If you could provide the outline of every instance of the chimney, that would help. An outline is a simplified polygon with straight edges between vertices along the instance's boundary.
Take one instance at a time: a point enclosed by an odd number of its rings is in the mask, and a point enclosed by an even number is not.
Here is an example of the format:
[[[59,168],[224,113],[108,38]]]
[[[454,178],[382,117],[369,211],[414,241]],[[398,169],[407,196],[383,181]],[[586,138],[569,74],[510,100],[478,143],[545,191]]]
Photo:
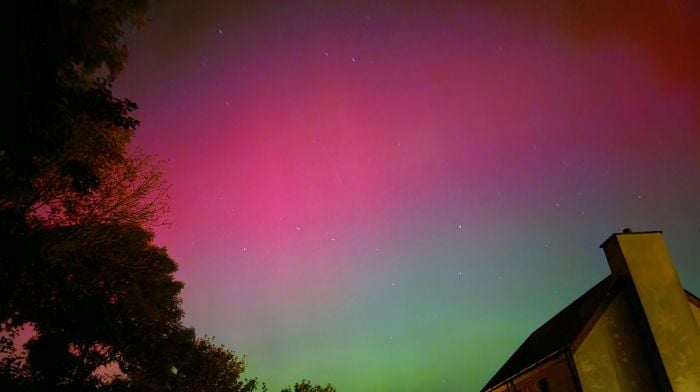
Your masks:
[[[688,299],[678,277],[660,231],[650,232],[634,232],[627,229],[620,233],[614,234],[601,245],[605,253],[612,273],[626,280],[629,289],[627,295],[636,311],[641,331],[649,336],[652,360],[656,359],[657,376],[667,389],[677,392],[685,392],[700,391],[700,329],[693,316]]]

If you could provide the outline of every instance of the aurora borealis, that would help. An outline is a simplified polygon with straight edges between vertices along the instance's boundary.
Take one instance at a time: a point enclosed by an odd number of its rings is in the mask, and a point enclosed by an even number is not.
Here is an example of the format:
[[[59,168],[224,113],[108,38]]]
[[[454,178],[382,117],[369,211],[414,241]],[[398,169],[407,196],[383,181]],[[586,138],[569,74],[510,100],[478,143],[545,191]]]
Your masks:
[[[555,5],[544,2],[439,2],[234,2],[222,1],[157,1],[152,4],[148,24],[128,39],[129,63],[116,83],[116,93],[140,105],[135,147],[163,159],[170,188],[170,226],[157,228],[157,240],[181,266],[177,277],[186,284],[183,297],[187,323],[246,357],[248,377],[258,377],[274,391],[303,377],[347,391],[479,390],[529,333],[609,273],[599,243],[620,229],[662,230],[684,286],[700,294],[700,39],[700,6],[692,1],[640,5],[597,1]]]

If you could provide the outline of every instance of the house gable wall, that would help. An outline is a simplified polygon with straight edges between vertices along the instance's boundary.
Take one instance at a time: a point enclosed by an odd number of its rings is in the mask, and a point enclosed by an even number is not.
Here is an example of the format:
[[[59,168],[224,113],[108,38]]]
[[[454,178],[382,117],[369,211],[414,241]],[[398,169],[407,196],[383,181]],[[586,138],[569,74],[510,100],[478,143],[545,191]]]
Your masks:
[[[610,304],[583,341],[573,354],[575,364],[583,391],[588,392],[603,392],[654,391],[654,381],[651,376],[652,371],[645,354],[640,334],[635,326],[632,314],[624,296],[619,294]]]

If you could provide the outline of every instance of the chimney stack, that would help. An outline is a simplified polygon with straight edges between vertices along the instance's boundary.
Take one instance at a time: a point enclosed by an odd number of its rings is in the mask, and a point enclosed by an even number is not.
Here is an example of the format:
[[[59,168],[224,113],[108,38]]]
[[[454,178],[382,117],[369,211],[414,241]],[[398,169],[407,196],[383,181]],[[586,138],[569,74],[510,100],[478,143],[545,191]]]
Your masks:
[[[660,231],[650,232],[633,232],[626,228],[622,233],[615,233],[601,245],[604,251],[613,274],[627,280],[629,290],[628,297],[633,303],[633,308],[640,309],[638,316],[642,331],[650,335],[652,355],[657,359],[657,368],[661,365],[657,377],[667,378],[660,381],[675,392],[700,392],[700,329],[694,318],[685,292],[678,277]]]

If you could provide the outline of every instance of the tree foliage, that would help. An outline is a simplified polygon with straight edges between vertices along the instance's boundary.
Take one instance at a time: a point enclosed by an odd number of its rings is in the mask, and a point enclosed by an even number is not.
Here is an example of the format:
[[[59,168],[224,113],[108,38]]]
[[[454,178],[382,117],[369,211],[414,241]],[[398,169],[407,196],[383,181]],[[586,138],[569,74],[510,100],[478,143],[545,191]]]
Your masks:
[[[194,334],[187,340],[190,350],[181,359],[180,364],[176,371],[179,379],[179,386],[186,391],[210,391],[233,392],[247,392],[256,390],[257,380],[242,380],[241,375],[245,368],[244,361],[228,350],[222,345],[216,345],[213,338],[197,338],[193,340]]]
[[[96,389],[185,390],[195,382],[205,385],[196,375],[207,374],[210,390],[247,390],[256,383],[238,380],[244,366],[232,353],[195,338],[194,331],[183,327],[180,294],[183,285],[172,277],[178,267],[163,248],[154,245],[151,230],[166,207],[166,191],[159,168],[150,157],[127,154],[127,147],[139,122],[131,116],[136,107],[135,103],[112,96],[112,84],[126,60],[126,49],[121,40],[126,30],[141,24],[146,7],[146,0],[106,1],[61,0],[48,2],[29,0],[10,4],[2,31],[8,39],[7,56],[0,78],[10,102],[2,107],[5,125],[0,135],[0,243],[7,244],[0,253],[0,390],[92,390]],[[30,335],[25,345],[16,345],[22,333]]]
[[[151,244],[152,234],[137,226],[111,225],[97,225],[89,227],[60,227],[35,233],[30,240],[37,252],[17,269],[18,274],[13,277],[18,284],[3,285],[12,290],[3,298],[9,300],[10,315],[4,314],[3,330],[14,333],[28,325],[36,332],[26,345],[27,353],[19,374],[39,387],[60,385],[81,386],[101,384],[95,373],[101,367],[116,366],[123,374],[140,379],[150,376],[157,378],[167,375],[171,366],[167,357],[161,358],[162,352],[169,349],[169,339],[180,331],[182,313],[179,296],[183,284],[172,279],[177,267],[164,250]]]
[[[121,41],[124,29],[142,23],[146,5],[146,0],[106,1],[45,1],[30,0],[12,3],[8,7],[2,33],[6,40],[7,60],[3,62],[2,85],[9,99],[3,108],[6,127],[0,135],[0,160],[2,167],[0,202],[3,208],[24,213],[42,194],[35,189],[35,181],[54,172],[69,180],[75,190],[85,192],[96,189],[99,183],[98,174],[112,165],[121,162],[125,155],[125,149],[138,123],[130,114],[137,107],[132,101],[114,98],[111,91],[112,83],[126,60],[126,48]]]
[[[335,388],[332,385],[328,384],[324,387],[317,385],[312,384],[309,380],[303,379],[301,381],[296,383],[293,387],[287,387],[280,392],[336,392]]]
[[[0,260],[0,390],[35,391],[55,390],[78,391],[200,391],[245,392],[257,390],[258,380],[243,379],[244,361],[209,338],[197,338],[193,329],[183,326],[180,293],[184,285],[173,277],[178,267],[164,248],[153,245],[153,228],[167,207],[167,191],[158,163],[148,156],[129,154],[126,150],[139,122],[131,115],[137,107],[131,100],[113,97],[112,84],[128,57],[121,37],[143,22],[147,0],[26,0],[8,4],[4,23],[0,26],[7,55],[0,76],[7,103],[1,106],[4,124],[0,137]],[[333,391],[303,382],[295,384],[295,391]]]

